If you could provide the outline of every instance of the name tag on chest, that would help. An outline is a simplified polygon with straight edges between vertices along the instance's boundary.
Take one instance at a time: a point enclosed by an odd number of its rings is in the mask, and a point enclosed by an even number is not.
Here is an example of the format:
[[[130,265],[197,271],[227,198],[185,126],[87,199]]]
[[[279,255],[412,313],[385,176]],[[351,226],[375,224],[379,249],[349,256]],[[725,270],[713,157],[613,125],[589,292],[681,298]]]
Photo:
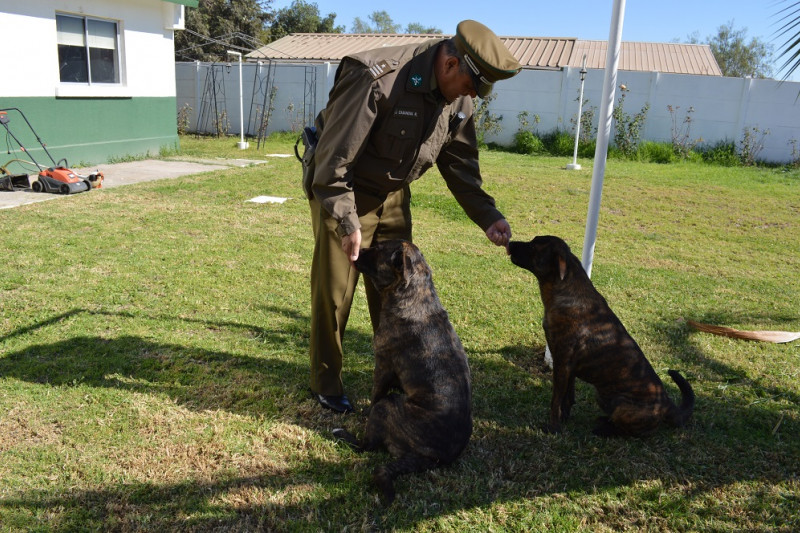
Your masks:
[[[393,117],[396,118],[415,119],[419,119],[421,115],[419,111],[415,109],[403,108],[395,108],[393,112]]]

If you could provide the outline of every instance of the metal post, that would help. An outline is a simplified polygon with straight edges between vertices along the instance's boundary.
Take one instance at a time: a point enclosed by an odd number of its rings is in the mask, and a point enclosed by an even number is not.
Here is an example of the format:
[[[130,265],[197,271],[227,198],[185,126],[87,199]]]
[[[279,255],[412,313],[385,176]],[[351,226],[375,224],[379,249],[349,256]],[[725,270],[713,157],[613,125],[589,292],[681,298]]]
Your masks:
[[[238,56],[239,70],[239,101],[240,123],[240,141],[237,145],[239,149],[246,149],[249,147],[249,143],[244,141],[243,105],[243,93],[242,70],[242,54],[239,52],[227,50],[227,54],[231,55]]]
[[[579,142],[582,108],[584,89],[584,85],[585,77],[587,72],[586,67],[586,56],[584,53],[582,67],[580,71],[580,81],[579,104],[576,127],[575,141],[574,145],[573,162],[565,167],[568,170],[581,170],[581,165],[577,164],[577,157]]]

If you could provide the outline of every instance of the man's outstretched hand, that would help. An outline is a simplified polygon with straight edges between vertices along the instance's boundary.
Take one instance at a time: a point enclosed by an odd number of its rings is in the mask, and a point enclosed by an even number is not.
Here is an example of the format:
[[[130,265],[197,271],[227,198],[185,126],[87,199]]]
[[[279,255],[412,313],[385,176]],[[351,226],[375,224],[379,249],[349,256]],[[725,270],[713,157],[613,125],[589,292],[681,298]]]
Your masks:
[[[485,232],[488,239],[497,246],[502,246],[507,247],[511,237],[511,227],[505,219],[500,219],[490,226]]]

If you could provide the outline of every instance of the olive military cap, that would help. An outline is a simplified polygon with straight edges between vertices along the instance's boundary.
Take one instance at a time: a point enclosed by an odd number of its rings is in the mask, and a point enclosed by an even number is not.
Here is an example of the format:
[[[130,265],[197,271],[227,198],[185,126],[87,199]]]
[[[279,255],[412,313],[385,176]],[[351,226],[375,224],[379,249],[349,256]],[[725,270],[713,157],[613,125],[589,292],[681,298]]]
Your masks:
[[[464,20],[458,24],[456,34],[453,38],[456,47],[463,56],[472,73],[476,92],[480,97],[484,97],[490,93],[494,82],[516,75],[521,70],[521,66],[502,42],[488,27],[474,20]]]

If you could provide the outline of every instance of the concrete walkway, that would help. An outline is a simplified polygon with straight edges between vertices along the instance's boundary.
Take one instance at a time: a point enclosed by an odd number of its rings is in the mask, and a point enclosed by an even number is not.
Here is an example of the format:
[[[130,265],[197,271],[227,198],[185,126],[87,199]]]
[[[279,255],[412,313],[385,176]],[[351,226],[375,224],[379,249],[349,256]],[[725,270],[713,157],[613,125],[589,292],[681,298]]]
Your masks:
[[[100,169],[104,175],[103,188],[107,188],[162,179],[173,178],[191,174],[223,170],[233,167],[244,167],[267,162],[263,160],[228,159],[224,160],[174,160],[148,160],[136,161],[113,164],[106,164],[88,168],[77,168],[72,170],[85,175]],[[10,208],[33,203],[65,197],[64,195],[47,193],[38,193],[29,188],[24,190],[6,191],[0,191],[0,209]],[[36,179],[37,173],[32,173],[28,179],[32,182]]]

